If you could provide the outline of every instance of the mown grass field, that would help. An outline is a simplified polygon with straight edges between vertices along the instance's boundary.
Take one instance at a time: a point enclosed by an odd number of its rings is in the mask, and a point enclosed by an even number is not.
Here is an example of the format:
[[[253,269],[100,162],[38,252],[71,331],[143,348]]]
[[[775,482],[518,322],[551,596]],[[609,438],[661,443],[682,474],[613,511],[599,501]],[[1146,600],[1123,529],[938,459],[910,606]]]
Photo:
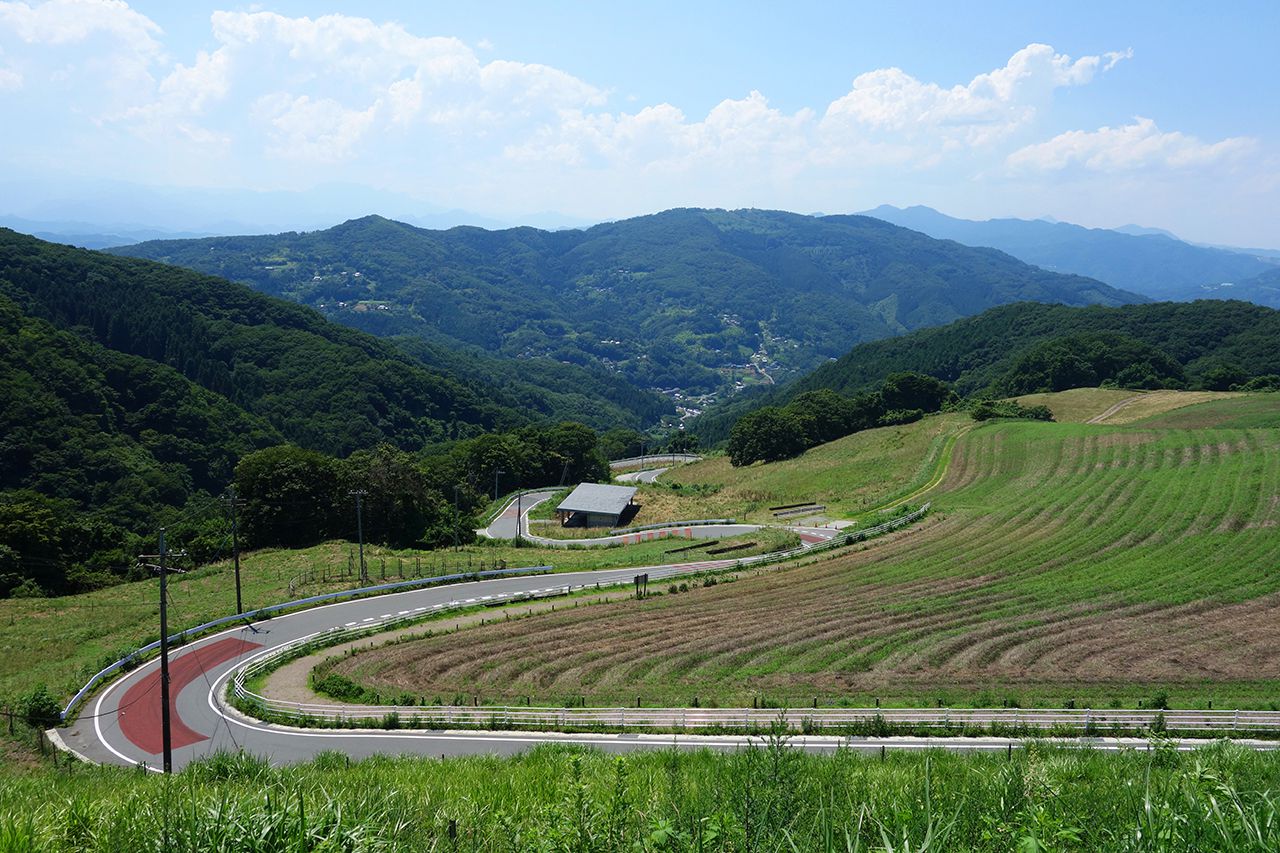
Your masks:
[[[343,673],[379,690],[448,695],[466,691],[492,702],[538,701],[555,704],[583,694],[593,704],[719,704],[869,704],[875,699],[894,704],[960,703],[1131,707],[1164,691],[1175,706],[1270,707],[1280,699],[1280,636],[1274,629],[1280,583],[1280,430],[1255,428],[1165,429],[1003,421],[976,427],[959,439],[947,477],[932,496],[935,510],[922,524],[822,563],[642,602],[603,604],[508,625],[492,625],[352,657]],[[1207,403],[1162,416],[1166,421],[1205,406],[1224,417],[1256,423],[1275,418],[1280,397],[1262,396]]]
[[[1134,397],[1136,392],[1123,389],[1079,388],[1060,392],[1029,394],[1014,398],[1016,402],[1026,406],[1046,405],[1051,411],[1056,421],[1066,423],[1083,423],[1106,412],[1109,408]]]
[[[1280,428],[1280,395],[1263,393],[1247,395],[1223,395],[1218,399],[1154,414],[1134,422],[1132,426],[1171,429],[1204,429],[1213,428],[1268,429]]]
[[[1025,406],[1047,405],[1058,422],[1086,423],[1096,418],[1099,423],[1122,425],[1185,407],[1211,401],[1240,398],[1245,395],[1233,392],[1199,391],[1137,391],[1125,389],[1081,388],[1059,392],[1028,394],[1014,399]]]
[[[1271,851],[1280,846],[1280,798],[1275,789],[1280,757],[1221,745],[1183,756],[1165,748],[1114,755],[1033,745],[1008,755],[958,756],[943,753],[809,756],[780,744],[730,754],[658,752],[617,757],[544,747],[512,759],[370,759],[354,764],[332,753],[306,765],[277,770],[249,758],[221,757],[207,760],[172,778],[116,769],[34,770],[7,774],[0,792],[0,850],[9,851],[381,851],[582,851],[929,851],[1094,850],[1121,851]]]
[[[667,485],[644,486],[638,496],[650,518],[646,523],[653,520],[730,517],[756,522],[777,521],[768,507],[806,502],[825,505],[830,518],[851,518],[911,492],[931,479],[948,440],[971,423],[967,415],[949,414],[928,417],[917,423],[860,432],[812,449],[796,459],[735,469],[723,455],[674,469],[662,478]]]

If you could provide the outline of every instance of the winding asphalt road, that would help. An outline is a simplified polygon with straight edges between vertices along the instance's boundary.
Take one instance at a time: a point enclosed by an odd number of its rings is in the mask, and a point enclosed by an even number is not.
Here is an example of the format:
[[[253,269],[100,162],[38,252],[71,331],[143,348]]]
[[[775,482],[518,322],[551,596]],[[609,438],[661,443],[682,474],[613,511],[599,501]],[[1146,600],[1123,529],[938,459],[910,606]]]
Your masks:
[[[647,571],[652,579],[733,565],[732,559],[692,564],[505,578],[384,595],[313,608],[223,631],[184,646],[171,657],[172,714],[174,722],[174,768],[221,750],[244,750],[280,764],[308,761],[322,751],[337,750],[357,758],[378,754],[408,754],[435,757],[475,754],[513,754],[542,743],[578,744],[615,752],[662,748],[734,750],[760,741],[752,736],[624,733],[567,734],[542,732],[413,730],[407,731],[304,729],[268,724],[246,717],[225,705],[226,684],[233,671],[256,656],[282,645],[339,626],[352,627],[454,606],[483,604],[487,599],[515,593],[535,593],[567,585],[582,587],[630,581],[637,573]],[[153,660],[109,685],[84,705],[78,718],[54,737],[85,760],[156,769],[160,763],[158,661]],[[849,738],[830,736],[795,736],[790,744],[807,751],[828,752],[843,748],[870,752],[887,749],[914,750],[937,748],[966,752],[1001,751],[1022,745],[1018,738]],[[1071,742],[1105,750],[1145,747],[1146,741],[1138,738],[1095,738]],[[1260,750],[1276,748],[1276,741],[1241,741]],[[1178,747],[1191,748],[1206,741],[1185,740]]]
[[[516,752],[537,742],[562,736],[519,733],[323,731],[286,729],[248,719],[223,704],[227,679],[231,671],[257,653],[321,631],[462,604],[482,604],[489,597],[570,585],[574,587],[626,582],[645,570],[654,578],[733,565],[732,559],[683,565],[506,578],[409,591],[322,606],[230,629],[190,643],[171,656],[171,710],[174,721],[174,768],[216,751],[242,749],[284,763],[307,760],[320,751],[338,749],[358,758],[376,753],[438,755]],[[158,660],[153,660],[111,684],[86,703],[74,723],[58,732],[65,745],[88,760],[100,763],[158,766],[161,747]],[[616,749],[637,748],[650,740],[622,734],[585,741],[603,747],[616,740]],[[583,743],[572,735],[562,738]]]
[[[285,644],[337,627],[352,627],[459,606],[478,605],[509,594],[537,594],[556,587],[628,584],[636,574],[647,573],[652,580],[735,565],[734,560],[504,578],[420,589],[326,605],[236,627],[190,642],[171,655],[171,713],[173,720],[175,769],[221,750],[243,750],[281,764],[307,761],[323,751],[338,750],[356,758],[379,754],[435,756],[478,754],[513,754],[543,743],[570,743],[615,752],[660,748],[733,750],[760,741],[753,736],[666,734],[568,734],[547,732],[305,729],[268,724],[246,717],[225,704],[227,681],[245,662]],[[158,660],[152,660],[108,685],[84,704],[72,724],[50,733],[55,742],[91,762],[157,768],[161,758]],[[830,736],[795,736],[789,743],[802,750],[824,752],[847,749],[871,752],[884,749],[915,750],[938,748],[962,752],[1002,751],[1022,746],[1018,738],[849,738]],[[1090,738],[1066,741],[1106,751],[1145,747],[1148,742],[1138,738]],[[1277,741],[1240,741],[1257,749],[1276,749]],[[1176,747],[1190,749],[1206,741],[1179,740]],[[810,533],[819,541],[835,532],[821,528]]]

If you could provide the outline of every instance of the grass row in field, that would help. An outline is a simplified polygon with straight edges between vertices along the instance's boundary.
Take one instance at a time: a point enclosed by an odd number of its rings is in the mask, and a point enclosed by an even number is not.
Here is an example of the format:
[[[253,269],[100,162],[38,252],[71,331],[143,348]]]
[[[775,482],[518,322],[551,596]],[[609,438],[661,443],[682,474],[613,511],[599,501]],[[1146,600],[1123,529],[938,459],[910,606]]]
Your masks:
[[[308,764],[281,770],[242,755],[203,760],[172,779],[117,769],[38,770],[9,774],[0,788],[0,846],[13,851],[228,850],[526,851],[709,850],[759,851],[966,850],[1262,851],[1280,846],[1280,800],[1273,788],[1280,757],[1221,745],[1182,755],[1164,747],[1112,756],[1033,744],[1008,755],[956,756],[949,753],[809,756],[778,741],[729,754],[661,752],[616,756],[543,747],[517,757],[436,760],[376,758],[357,762],[329,753]]]
[[[628,704],[641,694],[647,704],[715,703],[742,706],[763,695],[782,705],[865,703],[874,696],[923,704],[987,694],[1035,704],[1132,705],[1162,690],[1183,706],[1269,706],[1268,690],[1280,679],[1280,663],[1271,652],[1272,615],[1280,594],[1280,580],[1271,569],[1280,561],[1280,433],[1270,430],[1154,430],[1043,423],[1000,423],[977,428],[959,441],[948,478],[934,496],[934,512],[920,528],[821,564],[656,601],[617,603],[539,618],[536,631],[527,625],[486,627],[359,659],[362,684],[421,693],[476,692],[500,703],[531,695],[536,703],[558,704],[564,696],[586,695],[592,704]]]

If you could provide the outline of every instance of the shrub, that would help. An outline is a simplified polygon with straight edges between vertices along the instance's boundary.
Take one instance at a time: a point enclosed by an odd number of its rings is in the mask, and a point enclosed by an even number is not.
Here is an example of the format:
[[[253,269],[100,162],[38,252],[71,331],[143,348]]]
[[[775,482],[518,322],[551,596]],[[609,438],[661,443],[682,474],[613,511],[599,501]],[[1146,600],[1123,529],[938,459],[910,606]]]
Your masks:
[[[20,707],[23,718],[30,725],[43,729],[57,724],[61,719],[61,708],[56,700],[44,685],[35,688],[22,698]]]
[[[977,421],[983,421],[995,418],[1012,418],[1049,421],[1054,419],[1051,410],[1046,406],[1041,405],[1028,407],[1011,400],[996,401],[992,400],[983,400],[976,404],[971,411],[971,417]]]

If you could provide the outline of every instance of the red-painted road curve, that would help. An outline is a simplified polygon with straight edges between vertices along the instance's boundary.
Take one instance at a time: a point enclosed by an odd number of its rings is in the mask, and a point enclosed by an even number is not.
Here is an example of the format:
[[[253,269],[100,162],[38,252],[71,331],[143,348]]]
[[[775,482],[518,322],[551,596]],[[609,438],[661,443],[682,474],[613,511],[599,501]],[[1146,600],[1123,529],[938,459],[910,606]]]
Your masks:
[[[176,712],[176,699],[182,689],[213,667],[260,647],[260,645],[233,637],[227,637],[179,657],[170,664],[170,710],[173,748],[179,748],[207,740],[208,736],[199,733],[186,726]],[[131,743],[152,754],[162,753],[162,736],[160,690],[160,672],[156,671],[141,679],[129,688],[122,699],[119,721],[120,730]]]

